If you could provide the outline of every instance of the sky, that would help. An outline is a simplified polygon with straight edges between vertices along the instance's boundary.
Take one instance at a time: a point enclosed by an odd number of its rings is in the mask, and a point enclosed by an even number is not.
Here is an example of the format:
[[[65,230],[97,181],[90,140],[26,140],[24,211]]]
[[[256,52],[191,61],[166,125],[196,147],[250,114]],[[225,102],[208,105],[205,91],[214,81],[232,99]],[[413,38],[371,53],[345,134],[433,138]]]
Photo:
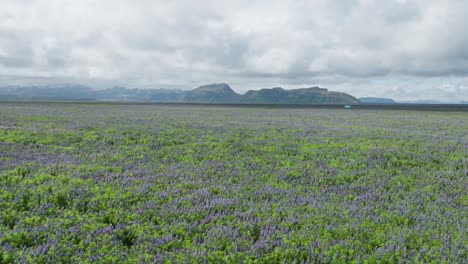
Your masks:
[[[388,97],[400,100],[411,100],[468,101],[468,18],[468,1],[462,0],[292,0],[288,1],[270,0],[237,0],[233,1],[179,0],[0,0],[0,85],[27,84],[81,83],[96,88],[104,88],[116,85],[134,88],[172,88],[191,89],[204,84],[226,82],[237,92],[242,93],[248,90],[280,86],[287,89],[316,86],[349,93],[357,97],[368,96]]]

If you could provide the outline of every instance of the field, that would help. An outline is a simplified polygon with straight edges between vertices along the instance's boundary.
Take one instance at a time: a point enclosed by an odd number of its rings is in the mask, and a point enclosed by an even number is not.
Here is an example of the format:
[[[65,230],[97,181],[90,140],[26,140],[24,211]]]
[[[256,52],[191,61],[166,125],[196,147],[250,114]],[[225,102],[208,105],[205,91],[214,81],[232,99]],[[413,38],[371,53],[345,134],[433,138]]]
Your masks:
[[[468,263],[468,241],[468,114],[464,112],[444,112],[392,110],[297,109],[154,105],[35,103],[0,103],[0,263],[78,263],[89,262],[112,263],[334,263]]]

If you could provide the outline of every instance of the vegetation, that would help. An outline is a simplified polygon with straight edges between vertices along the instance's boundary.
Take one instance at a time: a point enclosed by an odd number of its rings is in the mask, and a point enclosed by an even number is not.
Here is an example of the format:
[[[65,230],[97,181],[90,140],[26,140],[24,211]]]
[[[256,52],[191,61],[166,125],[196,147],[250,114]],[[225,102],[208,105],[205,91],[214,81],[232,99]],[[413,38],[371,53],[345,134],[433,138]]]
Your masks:
[[[97,104],[39,104],[1,103],[0,111],[0,263],[140,262],[175,263],[467,263],[468,155],[468,121],[466,113],[327,109],[293,109]]]

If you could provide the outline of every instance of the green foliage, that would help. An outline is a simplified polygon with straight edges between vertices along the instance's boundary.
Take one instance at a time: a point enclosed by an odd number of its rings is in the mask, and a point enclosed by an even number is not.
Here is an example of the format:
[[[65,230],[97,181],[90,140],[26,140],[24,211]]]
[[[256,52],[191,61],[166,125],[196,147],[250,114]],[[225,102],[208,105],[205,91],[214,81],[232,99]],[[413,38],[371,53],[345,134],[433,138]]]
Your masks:
[[[0,263],[28,262],[33,263],[121,263],[399,263],[458,263],[467,259],[466,251],[467,165],[467,121],[464,113],[307,109],[228,108],[216,107],[89,104],[0,104],[0,121],[13,126],[0,130]]]

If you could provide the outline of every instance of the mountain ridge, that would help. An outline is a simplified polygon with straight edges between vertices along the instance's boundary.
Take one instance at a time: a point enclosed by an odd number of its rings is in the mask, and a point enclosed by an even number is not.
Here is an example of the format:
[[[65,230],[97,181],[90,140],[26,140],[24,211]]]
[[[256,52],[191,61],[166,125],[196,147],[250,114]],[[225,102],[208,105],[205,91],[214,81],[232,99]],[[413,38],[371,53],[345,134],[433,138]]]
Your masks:
[[[228,84],[224,83],[215,83],[198,87],[187,93],[184,98],[184,101],[189,102],[212,103],[237,103],[243,101],[242,96],[236,93]]]
[[[268,103],[291,104],[357,104],[361,103],[357,98],[345,93],[333,91],[329,91],[325,88],[315,87],[301,88],[286,90],[280,87],[276,87],[272,88],[266,88],[259,90],[251,90],[244,94],[245,97],[248,103]]]
[[[396,104],[397,102],[392,99],[388,98],[376,97],[359,97],[358,99],[363,103],[371,103],[388,104]]]
[[[201,86],[192,90],[162,89],[148,89],[128,88],[117,86],[101,90],[95,90],[83,85],[72,84],[54,85],[18,86],[13,85],[0,87],[0,100],[75,100],[108,101],[151,102],[186,102],[209,103],[255,104],[357,104],[361,103],[357,98],[345,93],[333,91],[329,91],[325,88],[316,87],[300,88],[287,90],[280,87],[266,88],[258,90],[250,90],[243,94],[237,94],[227,83],[215,83]]]

